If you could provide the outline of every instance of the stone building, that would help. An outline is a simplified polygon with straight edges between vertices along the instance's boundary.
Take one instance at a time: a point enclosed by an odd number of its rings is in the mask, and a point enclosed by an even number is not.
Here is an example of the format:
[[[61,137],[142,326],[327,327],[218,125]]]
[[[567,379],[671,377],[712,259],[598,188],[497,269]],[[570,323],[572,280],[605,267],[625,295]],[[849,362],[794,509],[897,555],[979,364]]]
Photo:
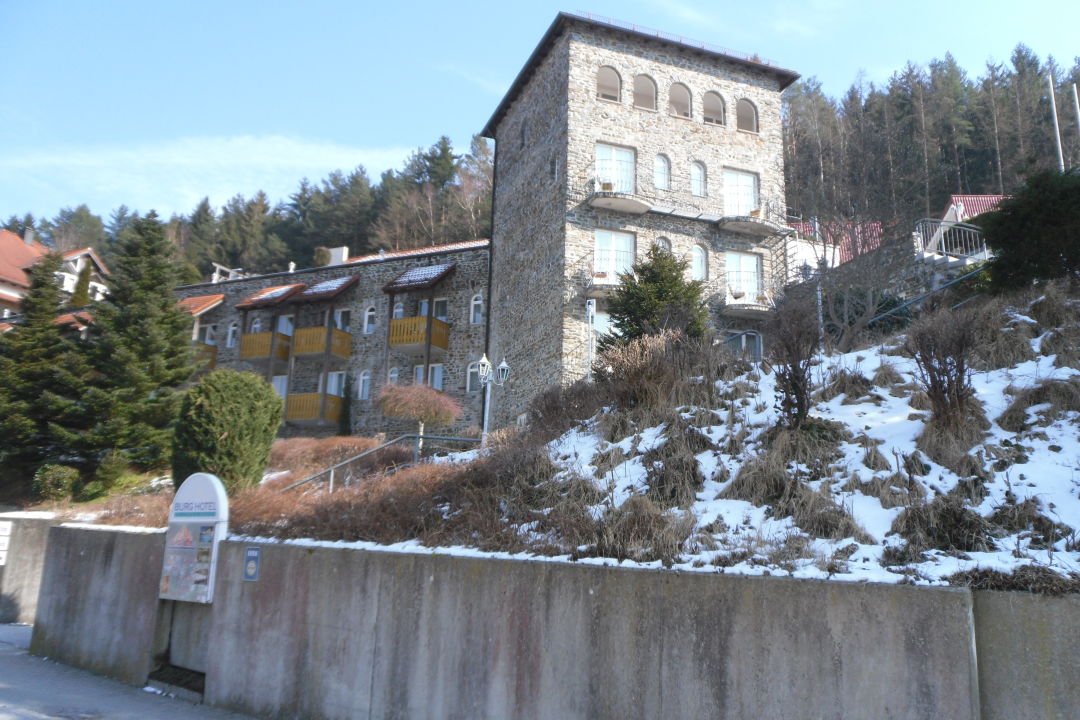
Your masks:
[[[786,225],[780,93],[799,76],[755,57],[742,56],[604,20],[563,13],[555,19],[481,133],[496,141],[492,274],[492,316],[489,355],[495,362],[505,357],[513,369],[513,382],[494,395],[493,410],[497,425],[511,423],[523,413],[530,398],[545,387],[585,376],[590,369],[596,334],[606,330],[605,299],[626,270],[655,243],[689,260],[692,277],[704,281],[715,324],[740,344],[761,345],[756,329],[787,272],[786,241],[795,232]]]
[[[286,434],[322,434],[335,432],[347,397],[352,428],[355,434],[372,434],[390,429],[415,431],[385,419],[374,402],[385,385],[427,382],[460,402],[464,413],[452,429],[457,434],[482,424],[482,395],[476,365],[485,349],[490,243],[486,239],[469,242],[346,258],[347,248],[334,248],[328,266],[185,286],[176,290],[182,306],[194,316],[193,340],[207,365],[252,371],[264,376],[286,401]]]

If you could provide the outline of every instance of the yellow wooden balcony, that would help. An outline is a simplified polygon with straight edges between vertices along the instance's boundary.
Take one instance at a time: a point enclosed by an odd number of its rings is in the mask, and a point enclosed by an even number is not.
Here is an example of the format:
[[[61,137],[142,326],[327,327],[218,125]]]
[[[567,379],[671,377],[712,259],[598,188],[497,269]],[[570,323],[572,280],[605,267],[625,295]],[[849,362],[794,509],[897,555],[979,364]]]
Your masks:
[[[396,350],[412,354],[423,354],[426,349],[428,317],[410,317],[391,319],[389,343]],[[439,354],[448,350],[450,325],[438,319],[432,319],[431,336],[431,349]]]
[[[199,364],[203,365],[208,369],[212,369],[216,366],[216,362],[218,349],[216,345],[211,345],[197,341],[195,344],[196,359]]]
[[[271,350],[273,333],[269,332],[262,332],[258,333],[246,333],[241,336],[240,351],[240,358],[247,360],[269,359]],[[284,334],[276,333],[277,339],[274,354],[277,359],[287,360],[289,356],[290,338]]]
[[[342,401],[340,397],[318,393],[309,393],[305,394],[291,394],[287,396],[285,420],[293,422],[335,423],[340,419]],[[320,406],[323,410],[320,416]],[[325,398],[325,404],[321,401]]]
[[[327,328],[322,326],[297,329],[292,340],[292,351],[294,355],[322,354],[326,350],[327,338]],[[347,358],[351,356],[352,348],[352,338],[351,334],[335,328],[330,331],[330,354],[342,358]]]

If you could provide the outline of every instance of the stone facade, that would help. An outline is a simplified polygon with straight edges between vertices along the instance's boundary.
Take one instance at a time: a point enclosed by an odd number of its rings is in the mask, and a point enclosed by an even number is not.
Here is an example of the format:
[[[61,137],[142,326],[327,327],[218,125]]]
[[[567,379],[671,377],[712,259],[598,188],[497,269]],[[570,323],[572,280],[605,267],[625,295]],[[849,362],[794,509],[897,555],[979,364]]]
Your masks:
[[[442,366],[442,389],[463,406],[463,414],[450,431],[460,433],[480,427],[482,420],[482,395],[478,383],[468,384],[469,365],[478,361],[485,350],[489,245],[488,240],[355,258],[343,264],[177,288],[179,299],[224,295],[223,302],[197,317],[194,337],[208,339],[202,327],[213,326],[212,342],[216,348],[216,366],[256,372],[268,379],[286,378],[288,396],[317,393],[326,388],[319,376],[329,372],[346,372],[351,376],[353,388],[349,402],[353,433],[362,434],[390,431],[415,432],[413,425],[391,421],[380,414],[374,400],[396,370],[398,384],[412,384],[416,366],[424,366],[425,348],[412,348],[407,352],[390,342],[389,331],[393,307],[384,287],[407,270],[426,266],[454,264],[454,271],[431,290],[410,290],[394,296],[394,304],[401,302],[403,318],[419,316],[421,302],[433,295],[436,301],[445,300],[449,331],[446,351],[434,348],[429,363]],[[280,316],[291,314],[295,333],[307,328],[325,327],[335,311],[349,311],[350,354],[347,359],[328,353],[301,355],[289,352],[282,358],[247,360],[240,358],[243,333],[270,330]],[[311,287],[325,280],[356,277],[359,281],[330,300],[303,302],[284,301],[276,305],[245,310],[235,307],[258,290],[297,283]],[[286,424],[285,434],[323,434],[336,432],[336,422]],[[361,397],[361,380],[365,372],[370,379],[366,398]],[[481,316],[473,316],[473,299],[481,297]]]
[[[556,19],[483,132],[496,141],[493,243],[491,358],[506,359],[513,369],[513,380],[492,399],[496,425],[511,423],[525,411],[529,398],[552,384],[587,376],[595,348],[596,324],[590,324],[591,307],[603,316],[605,299],[617,280],[598,260],[598,234],[612,231],[632,237],[632,258],[642,258],[652,244],[663,241],[680,258],[703,252],[707,293],[717,326],[748,330],[757,325],[764,307],[777,249],[786,237],[780,92],[798,75],[754,60],[746,60],[564,13]],[[754,254],[761,289],[750,305],[734,312],[725,262],[728,250]],[[734,210],[733,189],[724,187],[725,171],[737,171],[754,180],[757,206],[753,213]],[[617,153],[624,177],[613,193],[598,178],[599,154]],[[676,82],[688,89],[692,98],[689,118],[668,113],[668,96]],[[704,122],[703,97],[708,91],[721,96],[725,111],[722,124]],[[654,109],[635,102],[634,83],[637,76],[647,76],[656,86]],[[756,131],[737,129],[736,110],[740,100],[749,101],[756,111]],[[600,96],[597,77],[602,67],[613,69],[619,79],[614,99]],[[664,156],[670,167],[669,183],[653,182],[656,156]],[[691,165],[697,162],[705,175],[698,187],[692,188]]]

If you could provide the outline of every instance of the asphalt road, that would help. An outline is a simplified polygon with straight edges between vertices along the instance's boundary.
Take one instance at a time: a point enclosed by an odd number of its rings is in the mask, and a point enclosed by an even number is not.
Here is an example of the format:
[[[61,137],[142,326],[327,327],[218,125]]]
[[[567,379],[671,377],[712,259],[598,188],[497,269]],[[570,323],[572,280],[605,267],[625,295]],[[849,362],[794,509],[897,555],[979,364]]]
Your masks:
[[[251,720],[246,716],[230,713],[151,692],[68,666],[33,656],[28,653],[31,631],[29,626],[0,624],[0,720]]]

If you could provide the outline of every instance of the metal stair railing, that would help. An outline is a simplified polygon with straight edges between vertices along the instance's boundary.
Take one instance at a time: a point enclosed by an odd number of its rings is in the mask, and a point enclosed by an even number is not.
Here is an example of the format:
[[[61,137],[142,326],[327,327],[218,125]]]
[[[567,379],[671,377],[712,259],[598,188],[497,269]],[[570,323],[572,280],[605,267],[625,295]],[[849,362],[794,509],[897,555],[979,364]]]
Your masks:
[[[419,451],[421,440],[430,440],[475,443],[479,444],[482,440],[475,438],[465,438],[425,434],[423,435],[412,433],[399,436],[391,440],[349,458],[289,485],[279,491],[283,493],[313,481],[325,475],[329,475],[329,492],[333,492],[335,485],[335,475],[344,467],[397,443],[411,439],[416,441],[412,463],[398,467],[406,467],[420,462]],[[353,478],[352,468],[344,471],[343,485],[347,487],[351,485]]]

